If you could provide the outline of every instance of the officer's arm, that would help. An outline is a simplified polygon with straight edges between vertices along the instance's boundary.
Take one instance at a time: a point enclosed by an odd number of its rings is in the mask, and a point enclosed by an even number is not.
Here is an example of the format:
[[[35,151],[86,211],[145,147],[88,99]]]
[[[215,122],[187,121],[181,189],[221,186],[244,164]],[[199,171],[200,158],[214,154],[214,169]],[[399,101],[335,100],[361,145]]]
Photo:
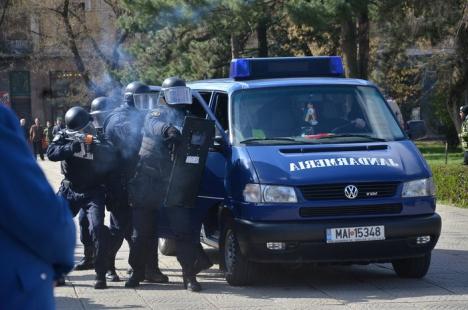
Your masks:
[[[74,153],[72,147],[72,142],[68,142],[65,138],[61,133],[58,133],[54,138],[52,142],[49,146],[47,150],[47,156],[49,160],[54,161],[60,161],[65,160],[73,156]]]
[[[152,135],[159,135],[163,136],[164,134],[171,125],[170,124],[163,121],[161,121],[159,117],[155,117],[151,116],[147,119],[146,125],[147,124],[145,127],[149,130]]]
[[[44,261],[54,266],[55,270],[66,272],[72,269],[74,260],[75,230],[73,220],[66,201],[56,196],[36,162],[33,158],[24,139],[16,118],[10,110],[0,107],[0,141],[2,141],[2,152],[0,152],[0,195],[1,199],[0,208],[0,230]]]

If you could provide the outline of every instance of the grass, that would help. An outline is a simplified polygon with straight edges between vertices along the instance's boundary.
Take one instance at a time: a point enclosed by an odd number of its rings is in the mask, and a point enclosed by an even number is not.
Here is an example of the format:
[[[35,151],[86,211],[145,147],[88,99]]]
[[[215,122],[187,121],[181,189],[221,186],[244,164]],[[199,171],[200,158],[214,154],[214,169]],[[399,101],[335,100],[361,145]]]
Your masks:
[[[417,141],[416,144],[428,163],[432,166],[434,164],[445,164],[445,145],[443,142],[433,141]],[[458,149],[448,151],[447,162],[449,164],[460,165],[463,160],[463,154],[461,148],[456,148]]]
[[[439,201],[457,206],[459,207],[468,208],[468,166],[461,165],[463,158],[463,154],[461,149],[449,150],[447,158],[447,164],[445,164],[445,147],[444,143],[431,141],[430,143],[425,141],[415,143],[431,167],[433,174],[436,187],[436,194]]]

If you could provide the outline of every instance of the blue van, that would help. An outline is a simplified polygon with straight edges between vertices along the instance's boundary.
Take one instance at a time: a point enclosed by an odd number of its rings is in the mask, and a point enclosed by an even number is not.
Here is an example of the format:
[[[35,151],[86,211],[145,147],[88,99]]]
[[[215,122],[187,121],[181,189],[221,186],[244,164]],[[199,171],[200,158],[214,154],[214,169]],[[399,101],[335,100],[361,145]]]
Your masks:
[[[200,108],[200,115],[214,118],[218,124],[216,142],[208,156],[204,178],[200,186],[197,206],[204,217],[201,233],[202,242],[219,249],[221,266],[230,285],[245,285],[253,281],[258,263],[356,263],[391,262],[396,273],[401,277],[420,278],[427,273],[431,259],[431,252],[438,240],[441,229],[441,218],[435,211],[434,187],[431,170],[409,136],[416,138],[417,132],[403,132],[390,108],[375,85],[365,80],[345,78],[341,57],[292,57],[285,58],[232,59],[230,78],[198,81],[188,85],[207,102],[206,112]],[[168,240],[163,241],[160,248],[163,253],[169,254],[171,248]]]

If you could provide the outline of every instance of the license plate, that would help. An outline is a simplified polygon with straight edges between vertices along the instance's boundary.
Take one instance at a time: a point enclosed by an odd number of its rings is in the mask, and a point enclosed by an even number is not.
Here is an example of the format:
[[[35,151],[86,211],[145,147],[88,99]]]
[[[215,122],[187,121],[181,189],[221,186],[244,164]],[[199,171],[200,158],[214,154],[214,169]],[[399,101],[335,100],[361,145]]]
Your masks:
[[[385,230],[383,225],[380,226],[369,226],[357,227],[335,228],[331,228],[326,230],[326,242],[329,243],[352,242],[366,241],[379,240],[385,240]]]

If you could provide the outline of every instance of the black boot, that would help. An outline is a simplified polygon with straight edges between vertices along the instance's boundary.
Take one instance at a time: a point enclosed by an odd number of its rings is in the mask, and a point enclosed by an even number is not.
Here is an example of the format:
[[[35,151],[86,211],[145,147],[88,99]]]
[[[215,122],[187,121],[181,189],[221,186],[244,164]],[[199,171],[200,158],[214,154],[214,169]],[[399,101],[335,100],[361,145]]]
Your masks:
[[[75,266],[74,270],[89,270],[94,269],[94,247],[92,246],[85,246],[84,249],[84,256]]]
[[[96,280],[94,286],[95,289],[106,289],[107,287],[105,274],[99,274],[96,276]]]
[[[134,288],[139,286],[140,284],[141,278],[136,276],[135,273],[132,273],[131,277],[125,282],[125,287],[130,288]]]
[[[119,282],[120,280],[120,278],[116,272],[115,268],[111,268],[107,273],[106,276],[107,279],[112,282]]]
[[[198,259],[195,262],[193,270],[194,270],[194,274],[197,274],[202,271],[210,268],[214,265],[213,264],[209,259],[208,257],[202,257]]]
[[[148,268],[145,272],[144,280],[148,282],[155,283],[168,283],[169,281],[168,277],[165,275],[157,268],[158,269],[148,270]]]
[[[184,288],[187,290],[194,292],[198,292],[202,290],[201,284],[197,281],[195,276],[183,276],[183,280]]]

